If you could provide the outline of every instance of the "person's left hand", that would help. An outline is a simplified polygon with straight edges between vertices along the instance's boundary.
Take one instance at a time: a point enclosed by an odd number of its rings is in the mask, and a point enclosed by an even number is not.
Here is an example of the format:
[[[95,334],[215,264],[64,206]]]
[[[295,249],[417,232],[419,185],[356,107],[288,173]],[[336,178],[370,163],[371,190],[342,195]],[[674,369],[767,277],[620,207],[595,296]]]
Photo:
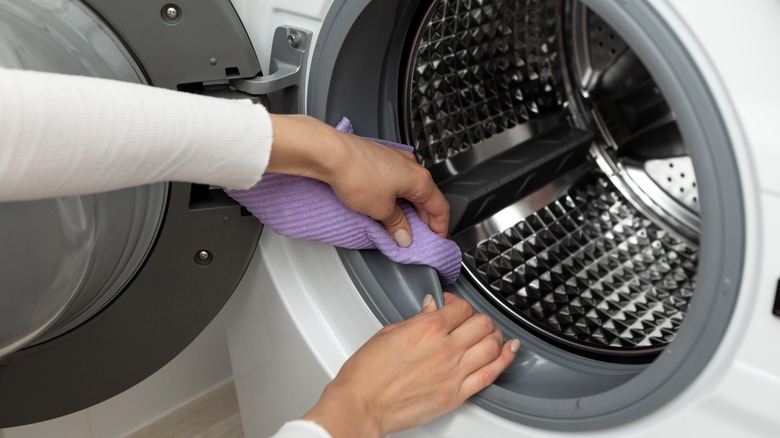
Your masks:
[[[476,314],[468,301],[445,292],[445,306],[438,310],[429,295],[421,313],[405,321],[384,327],[351,357],[343,366],[336,377],[326,388],[319,402],[303,418],[321,424],[334,438],[347,437],[376,437],[417,426],[457,407],[472,395],[490,385],[512,362],[520,345],[518,340],[503,342],[501,330],[485,314]]]

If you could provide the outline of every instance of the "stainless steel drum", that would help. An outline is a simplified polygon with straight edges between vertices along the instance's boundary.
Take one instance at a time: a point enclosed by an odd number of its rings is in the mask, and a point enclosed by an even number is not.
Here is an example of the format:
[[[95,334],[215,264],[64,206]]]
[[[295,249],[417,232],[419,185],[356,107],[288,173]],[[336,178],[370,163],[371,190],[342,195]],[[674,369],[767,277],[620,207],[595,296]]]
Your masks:
[[[695,286],[698,255],[698,206],[695,174],[672,113],[660,90],[632,50],[604,20],[578,2],[528,1],[433,1],[419,29],[408,65],[404,102],[406,136],[414,143],[418,157],[444,187],[464,184],[451,162],[464,161],[472,168],[563,126],[575,127],[596,133],[587,157],[581,157],[575,171],[526,176],[530,189],[505,197],[500,210],[486,202],[477,221],[454,224],[455,238],[464,252],[464,269],[473,282],[500,309],[519,324],[556,343],[583,353],[620,360],[653,356],[672,340],[684,317]],[[467,180],[469,184],[489,187],[496,182],[485,177]],[[553,141],[547,148],[552,152],[560,144]]]

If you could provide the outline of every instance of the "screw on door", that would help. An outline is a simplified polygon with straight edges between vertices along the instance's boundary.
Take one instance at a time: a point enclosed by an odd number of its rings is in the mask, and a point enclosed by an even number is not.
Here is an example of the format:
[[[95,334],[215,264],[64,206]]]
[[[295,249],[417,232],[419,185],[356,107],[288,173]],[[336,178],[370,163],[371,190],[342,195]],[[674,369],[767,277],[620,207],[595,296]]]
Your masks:
[[[207,250],[200,250],[195,253],[194,259],[196,264],[203,266],[209,266],[213,261],[213,255]]]
[[[161,16],[164,22],[168,24],[174,24],[178,23],[181,19],[182,13],[181,9],[178,5],[172,4],[167,4],[161,8]]]

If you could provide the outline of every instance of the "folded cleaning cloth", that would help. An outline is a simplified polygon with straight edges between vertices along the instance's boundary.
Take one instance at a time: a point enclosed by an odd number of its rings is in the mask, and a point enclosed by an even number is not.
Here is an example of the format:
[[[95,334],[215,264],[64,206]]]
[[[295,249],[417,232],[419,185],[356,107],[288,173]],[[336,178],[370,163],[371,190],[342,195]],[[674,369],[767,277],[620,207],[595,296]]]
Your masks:
[[[450,284],[459,276],[461,255],[457,245],[452,241],[436,235],[420,218],[411,204],[404,200],[398,201],[411,226],[413,241],[408,248],[401,248],[379,222],[366,215],[353,211],[340,201],[328,184],[320,181],[298,176],[266,173],[256,185],[247,190],[225,190],[229,195],[244,206],[274,232],[289,237],[325,243],[344,248],[355,249],[378,249],[390,259],[398,263],[428,265],[436,269],[443,284]],[[350,121],[345,118],[335,127],[340,131],[354,134]],[[369,139],[399,149],[411,151],[412,147],[382,140]]]

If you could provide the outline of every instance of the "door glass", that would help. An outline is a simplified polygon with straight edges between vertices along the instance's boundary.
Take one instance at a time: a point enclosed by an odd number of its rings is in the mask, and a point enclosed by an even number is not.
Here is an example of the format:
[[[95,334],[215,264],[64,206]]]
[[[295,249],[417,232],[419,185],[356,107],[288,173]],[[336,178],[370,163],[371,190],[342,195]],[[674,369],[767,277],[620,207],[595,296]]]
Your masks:
[[[96,314],[120,293],[143,263],[154,242],[164,212],[167,184],[159,184],[96,194],[25,202],[0,203],[0,353],[0,358],[30,343],[42,342],[69,331]],[[143,83],[143,75],[131,56],[93,13],[79,1],[7,0],[0,2],[0,67],[24,69],[106,78]]]

